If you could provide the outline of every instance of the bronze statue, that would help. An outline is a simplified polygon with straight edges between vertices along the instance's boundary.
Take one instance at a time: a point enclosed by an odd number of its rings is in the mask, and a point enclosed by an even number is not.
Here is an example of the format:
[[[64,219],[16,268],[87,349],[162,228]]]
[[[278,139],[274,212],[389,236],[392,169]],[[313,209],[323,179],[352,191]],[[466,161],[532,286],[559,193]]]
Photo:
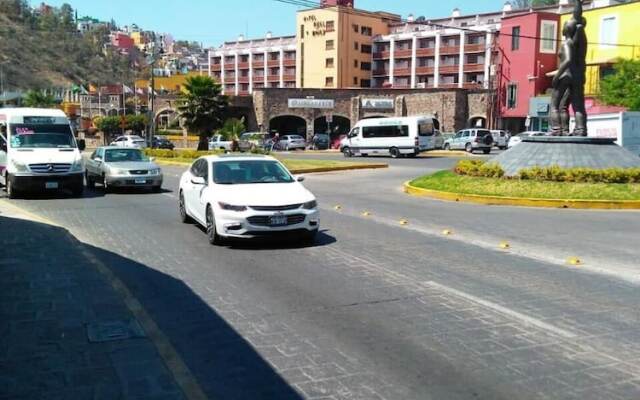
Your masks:
[[[586,71],[587,39],[585,31],[586,21],[583,16],[583,0],[576,0],[572,18],[563,25],[563,35],[564,39],[559,54],[559,61],[558,70],[553,72],[551,108],[550,120],[551,126],[551,134],[555,136],[587,136],[587,116],[585,106],[584,90]],[[569,127],[569,103],[575,112],[575,124],[574,131],[570,134]]]

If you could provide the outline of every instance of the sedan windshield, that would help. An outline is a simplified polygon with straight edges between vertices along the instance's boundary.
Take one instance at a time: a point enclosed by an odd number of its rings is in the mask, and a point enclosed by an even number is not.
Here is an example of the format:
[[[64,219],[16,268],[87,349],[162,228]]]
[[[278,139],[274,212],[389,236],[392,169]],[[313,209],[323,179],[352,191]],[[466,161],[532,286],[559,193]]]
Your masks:
[[[72,131],[68,125],[58,125],[16,124],[11,127],[11,132],[10,143],[12,148],[75,148],[76,146]]]
[[[214,183],[219,184],[248,184],[271,183],[290,183],[294,181],[292,177],[289,173],[282,165],[275,161],[251,160],[241,160],[237,161],[231,161],[217,162],[213,164]]]
[[[105,158],[105,162],[131,162],[148,161],[148,159],[144,156],[140,150],[136,149],[112,149],[106,151]]]

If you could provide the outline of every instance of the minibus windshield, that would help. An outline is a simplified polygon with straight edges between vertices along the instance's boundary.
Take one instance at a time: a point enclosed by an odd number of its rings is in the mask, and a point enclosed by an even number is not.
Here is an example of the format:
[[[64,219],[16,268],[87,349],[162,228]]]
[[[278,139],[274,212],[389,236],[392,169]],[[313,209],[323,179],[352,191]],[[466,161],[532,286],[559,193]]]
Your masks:
[[[76,148],[76,143],[69,125],[63,124],[13,124],[11,128],[10,146],[13,148]]]

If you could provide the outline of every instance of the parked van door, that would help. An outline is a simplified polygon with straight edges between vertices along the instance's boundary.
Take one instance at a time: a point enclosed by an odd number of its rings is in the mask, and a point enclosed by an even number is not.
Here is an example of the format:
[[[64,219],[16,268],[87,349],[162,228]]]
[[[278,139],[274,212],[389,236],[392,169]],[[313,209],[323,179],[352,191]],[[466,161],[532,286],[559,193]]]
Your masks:
[[[7,158],[8,144],[7,127],[5,124],[1,124],[0,127],[0,182],[6,184],[4,177],[5,171],[7,167]]]

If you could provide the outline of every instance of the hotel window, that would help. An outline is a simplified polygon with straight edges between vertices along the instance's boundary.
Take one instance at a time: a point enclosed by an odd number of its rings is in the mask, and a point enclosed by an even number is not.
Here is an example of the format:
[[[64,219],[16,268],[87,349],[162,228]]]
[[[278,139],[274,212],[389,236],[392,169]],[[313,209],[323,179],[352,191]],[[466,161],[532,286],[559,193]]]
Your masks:
[[[367,36],[372,36],[372,28],[370,27],[362,26],[361,29],[361,34]]]
[[[335,30],[335,25],[334,21],[327,21],[325,27],[326,32],[334,32]]]
[[[326,77],[325,80],[325,87],[333,87],[334,83],[334,81],[333,77]]]
[[[546,21],[541,21],[541,31],[540,52],[542,53],[555,54],[557,49],[557,43],[556,39],[557,35],[557,21]]]
[[[359,66],[359,62],[358,60],[354,60],[354,68],[357,68]]]
[[[600,47],[612,47],[608,45],[615,44],[617,41],[618,32],[618,27],[617,20],[616,16],[606,16],[601,19],[600,30]]]
[[[511,83],[507,85],[507,108],[510,109],[515,109],[517,104],[517,84]]]
[[[520,27],[518,26],[512,28],[511,45],[511,49],[513,50],[517,50],[519,49],[520,41]]]
[[[360,66],[361,70],[368,71],[370,71],[372,66],[370,62],[361,62]]]
[[[366,54],[371,54],[372,52],[372,46],[370,45],[363,45],[365,44],[361,45],[361,53]]]
[[[334,48],[334,40],[327,40],[326,43],[326,50],[333,50]]]
[[[353,31],[356,33],[360,32],[359,31],[359,26],[356,24],[352,24]]]
[[[354,77],[353,79],[353,83],[356,87],[358,84],[358,77]]]
[[[305,29],[304,25],[300,25],[300,36],[303,40],[304,37]]]
[[[367,79],[361,79],[360,82],[360,87],[364,88],[368,88],[371,87],[371,80]]]
[[[354,50],[359,50],[359,44],[358,42],[354,42]]]
[[[325,62],[325,67],[328,68],[334,68],[334,59],[332,58],[327,58]]]

